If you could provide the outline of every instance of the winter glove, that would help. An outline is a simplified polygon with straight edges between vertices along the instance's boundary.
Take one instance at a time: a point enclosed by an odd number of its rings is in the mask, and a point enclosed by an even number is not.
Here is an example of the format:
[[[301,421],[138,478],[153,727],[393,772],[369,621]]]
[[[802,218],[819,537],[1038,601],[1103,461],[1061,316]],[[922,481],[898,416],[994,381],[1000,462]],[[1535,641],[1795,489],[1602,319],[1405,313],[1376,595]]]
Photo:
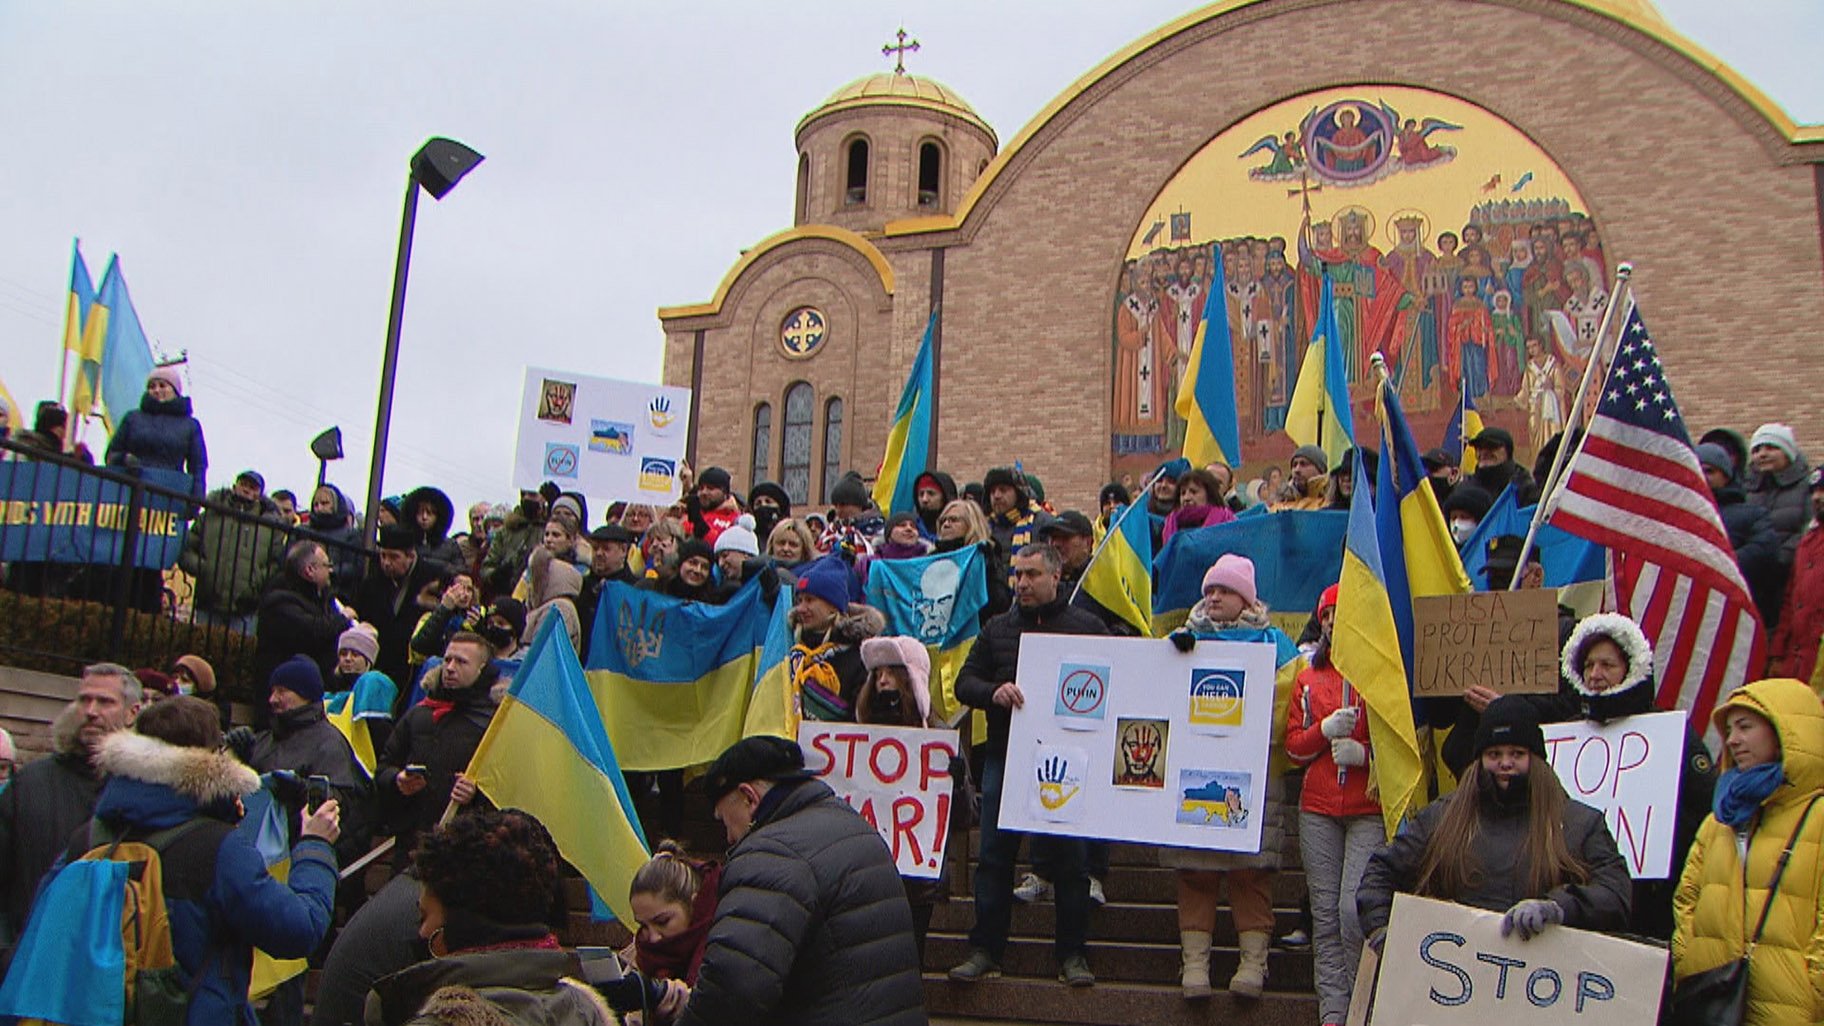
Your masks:
[[[1365,745],[1351,738],[1333,738],[1330,743],[1333,760],[1338,767],[1363,767],[1367,761],[1367,750]]]
[[[1168,637],[1174,646],[1182,653],[1189,653],[1194,649],[1197,642],[1195,634],[1188,629],[1182,627],[1169,633]]]
[[[1348,738],[1356,729],[1360,710],[1353,706],[1344,706],[1331,713],[1321,721],[1320,728],[1324,737],[1332,739]]]
[[[1561,906],[1549,899],[1526,899],[1515,904],[1504,916],[1501,927],[1503,938],[1517,929],[1523,942],[1541,934],[1548,925],[1564,923],[1564,913]]]
[[[249,764],[255,739],[255,733],[251,727],[243,725],[232,729],[223,737],[223,747],[230,752],[243,764]]]
[[[276,770],[266,775],[272,794],[283,805],[289,808],[302,808],[308,803],[308,785],[305,779],[295,772],[288,770]]]

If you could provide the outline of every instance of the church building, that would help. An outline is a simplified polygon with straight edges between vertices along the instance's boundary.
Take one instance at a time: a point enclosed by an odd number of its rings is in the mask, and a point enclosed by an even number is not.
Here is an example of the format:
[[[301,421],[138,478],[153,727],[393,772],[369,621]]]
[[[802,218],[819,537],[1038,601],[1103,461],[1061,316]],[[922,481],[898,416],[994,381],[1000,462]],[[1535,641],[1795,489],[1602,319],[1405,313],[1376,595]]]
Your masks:
[[[747,250],[705,303],[663,309],[665,383],[693,388],[692,463],[728,467],[741,488],[775,479],[798,501],[821,501],[846,469],[874,477],[900,389],[933,312],[938,382],[934,461],[962,481],[1018,459],[1059,507],[1090,505],[1103,482],[1143,476],[1183,445],[1174,399],[1196,337],[1227,339],[1233,365],[1244,480],[1288,459],[1287,408],[1313,331],[1334,317],[1359,438],[1374,439],[1372,354],[1383,354],[1421,446],[1438,445],[1453,411],[1473,403],[1485,423],[1513,431],[1524,461],[1564,423],[1624,261],[1633,264],[1632,289],[1693,431],[1790,420],[1803,443],[1824,447],[1816,336],[1824,318],[1824,126],[1796,124],[1754,86],[1674,30],[1647,0],[1222,0],[1163,27],[1093,68],[1006,143],[952,88],[898,69],[846,84],[798,122],[794,225]]]

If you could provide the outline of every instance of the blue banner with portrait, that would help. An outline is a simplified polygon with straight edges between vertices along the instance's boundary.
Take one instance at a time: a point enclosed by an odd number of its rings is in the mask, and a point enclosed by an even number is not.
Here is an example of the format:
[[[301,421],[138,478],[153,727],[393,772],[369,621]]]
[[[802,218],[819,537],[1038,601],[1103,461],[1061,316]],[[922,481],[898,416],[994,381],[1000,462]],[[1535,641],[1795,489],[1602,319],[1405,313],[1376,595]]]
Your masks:
[[[0,461],[0,561],[9,562],[119,565],[130,513],[130,487],[99,475],[50,463]],[[136,568],[163,570],[177,563],[191,512],[191,501],[146,491],[138,514],[140,534],[132,562]],[[191,477],[178,471],[143,469],[139,472],[144,482],[185,494],[191,490]]]

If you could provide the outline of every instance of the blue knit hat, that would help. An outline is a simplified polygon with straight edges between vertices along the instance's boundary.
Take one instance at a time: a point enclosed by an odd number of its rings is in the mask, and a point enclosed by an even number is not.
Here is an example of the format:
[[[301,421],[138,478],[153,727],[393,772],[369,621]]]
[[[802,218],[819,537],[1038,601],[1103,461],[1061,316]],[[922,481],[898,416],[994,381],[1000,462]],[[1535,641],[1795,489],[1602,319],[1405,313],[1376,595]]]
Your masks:
[[[809,594],[822,599],[839,611],[844,611],[852,603],[860,600],[857,591],[855,575],[847,563],[838,557],[825,556],[807,565],[800,570],[796,591]]]
[[[273,670],[269,683],[274,688],[283,688],[296,694],[308,702],[316,702],[322,700],[325,688],[320,668],[314,660],[301,654],[292,656]]]
[[[1162,478],[1175,481],[1191,471],[1193,466],[1188,459],[1180,457],[1164,462],[1156,471]]]

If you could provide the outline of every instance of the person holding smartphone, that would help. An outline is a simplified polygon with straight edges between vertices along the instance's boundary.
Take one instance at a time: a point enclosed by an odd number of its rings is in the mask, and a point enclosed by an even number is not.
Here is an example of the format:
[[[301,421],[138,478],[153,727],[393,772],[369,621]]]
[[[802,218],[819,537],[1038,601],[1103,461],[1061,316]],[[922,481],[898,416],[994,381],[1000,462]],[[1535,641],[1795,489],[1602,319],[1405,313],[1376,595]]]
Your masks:
[[[296,775],[307,787],[279,790],[280,796],[299,800],[286,802],[295,810],[302,804],[313,808],[325,798],[334,798],[342,810],[341,836],[336,846],[339,859],[344,865],[365,854],[368,844],[372,787],[344,734],[328,721],[323,699],[325,684],[317,663],[308,656],[296,655],[277,666],[269,680],[270,728],[256,733],[242,726],[228,733],[227,744],[253,770],[263,774],[285,771]],[[308,780],[317,779],[328,794],[315,798],[308,797]]]
[[[374,776],[379,812],[396,834],[395,867],[401,871],[410,865],[410,853],[419,836],[434,828],[451,802],[464,807],[477,798],[476,785],[462,776],[499,703],[490,692],[499,677],[489,642],[479,634],[461,631],[447,643],[442,663],[424,677],[425,699],[413,707],[396,723]]]

